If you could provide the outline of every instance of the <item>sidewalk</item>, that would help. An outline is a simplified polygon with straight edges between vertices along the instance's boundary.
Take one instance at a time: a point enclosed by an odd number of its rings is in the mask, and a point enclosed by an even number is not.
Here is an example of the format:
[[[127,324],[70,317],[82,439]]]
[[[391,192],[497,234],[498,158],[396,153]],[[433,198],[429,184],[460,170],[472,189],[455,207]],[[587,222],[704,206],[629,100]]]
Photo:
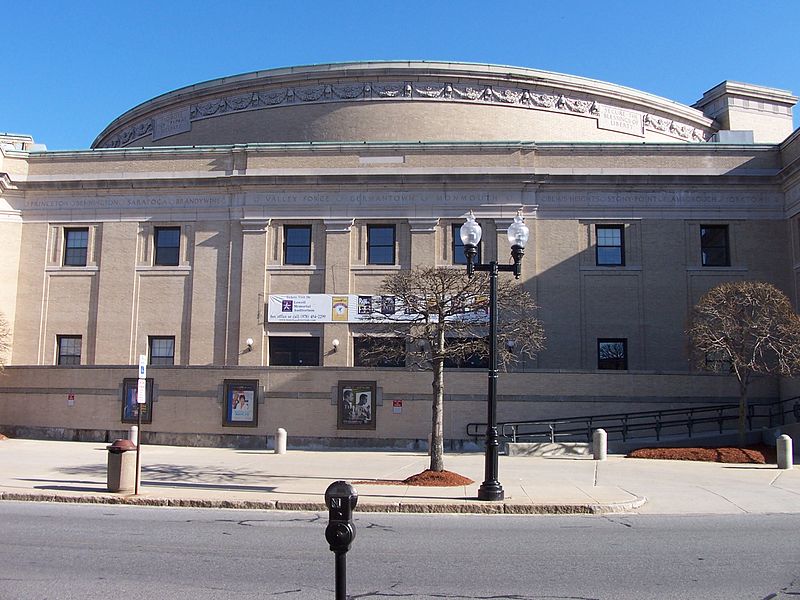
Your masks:
[[[401,480],[427,468],[430,458],[420,453],[377,451],[292,451],[280,456],[269,451],[144,445],[141,452],[142,478],[138,497],[106,492],[107,444],[9,439],[0,442],[0,499],[144,504],[153,505],[324,511],[324,491],[332,481]],[[353,484],[359,495],[357,512],[490,513],[525,514],[605,513],[680,514],[800,513],[800,468],[779,471],[774,465],[740,465],[628,459],[614,455],[602,463],[588,458],[499,457],[499,478],[507,497],[501,502],[478,502],[476,492],[483,477],[483,454],[446,454],[444,467],[476,481],[473,485],[451,488],[417,487],[402,485]]]

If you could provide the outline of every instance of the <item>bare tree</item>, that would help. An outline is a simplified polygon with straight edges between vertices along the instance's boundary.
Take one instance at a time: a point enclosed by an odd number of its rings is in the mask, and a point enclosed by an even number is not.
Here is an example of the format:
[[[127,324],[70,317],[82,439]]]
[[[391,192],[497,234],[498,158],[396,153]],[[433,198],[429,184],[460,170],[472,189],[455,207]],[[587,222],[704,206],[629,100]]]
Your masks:
[[[776,375],[789,376],[800,372],[800,317],[795,313],[787,296],[771,284],[760,282],[740,281],[721,284],[705,294],[694,308],[688,333],[693,349],[693,358],[698,367],[708,370],[732,373],[738,381],[740,394],[738,432],[740,445],[744,445],[748,395],[748,387],[755,375]]]
[[[4,314],[0,311],[0,371],[2,371],[6,363],[10,349],[11,330]]]
[[[390,275],[384,281],[380,290],[383,298],[389,298],[391,309],[369,325],[368,343],[362,346],[361,360],[368,364],[377,364],[388,359],[405,360],[408,367],[433,371],[431,449],[430,471],[444,470],[443,443],[444,368],[446,362],[461,363],[488,356],[488,320],[489,282],[486,273],[477,273],[470,279],[462,269],[420,267]],[[544,347],[544,331],[536,315],[537,308],[530,294],[519,285],[501,280],[498,284],[498,343],[501,365],[506,366],[526,356],[531,358]]]

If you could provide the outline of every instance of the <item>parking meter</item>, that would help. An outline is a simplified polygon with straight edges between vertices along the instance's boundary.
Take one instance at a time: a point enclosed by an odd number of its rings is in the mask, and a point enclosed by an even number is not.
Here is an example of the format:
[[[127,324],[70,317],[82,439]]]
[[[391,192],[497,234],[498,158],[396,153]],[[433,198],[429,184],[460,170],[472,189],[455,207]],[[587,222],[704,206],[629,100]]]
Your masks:
[[[335,554],[335,564],[336,600],[346,600],[346,555],[354,538],[356,533],[352,517],[353,510],[357,504],[358,496],[356,491],[349,483],[342,481],[336,481],[328,487],[325,493],[325,501],[329,511],[329,522],[325,531],[325,536],[330,548]]]
[[[329,522],[326,528],[325,536],[330,546],[330,550],[337,553],[348,551],[356,533],[352,518],[352,512],[357,503],[358,497],[357,493],[351,485],[343,481],[337,481],[330,485],[325,492],[325,501],[329,511]]]

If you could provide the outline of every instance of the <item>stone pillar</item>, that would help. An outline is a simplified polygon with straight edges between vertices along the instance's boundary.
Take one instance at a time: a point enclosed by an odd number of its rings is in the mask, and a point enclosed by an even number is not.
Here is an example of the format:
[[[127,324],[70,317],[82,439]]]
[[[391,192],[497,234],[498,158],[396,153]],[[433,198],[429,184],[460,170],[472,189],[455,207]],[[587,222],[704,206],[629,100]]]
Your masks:
[[[276,432],[274,454],[285,454],[287,450],[287,431],[283,428],[278,428]]]
[[[255,220],[253,221],[242,221],[241,226],[242,241],[241,278],[239,305],[239,323],[236,346],[238,350],[238,365],[259,366],[266,363],[264,337],[266,317],[266,294],[267,234],[270,220]],[[248,338],[253,340],[252,349],[248,350],[246,343]]]
[[[428,266],[441,264],[435,258],[437,257],[435,239],[436,241],[436,231],[439,221],[437,218],[409,218],[410,238],[410,263],[412,268],[416,266],[423,265]]]
[[[593,434],[593,439],[592,448],[594,460],[602,461],[607,459],[607,432],[603,429],[596,429]]]
[[[326,233],[325,244],[325,293],[336,294],[346,295],[350,293],[350,275],[352,247],[352,238],[351,234],[354,221],[351,217],[347,219],[328,219],[324,221]],[[351,340],[349,333],[349,326],[347,322],[325,324],[322,342],[323,366],[336,366],[341,367],[348,366],[349,357],[352,353]],[[334,346],[333,340],[339,340],[338,345]],[[349,307],[349,310],[357,310],[357,307]]]
[[[785,434],[778,437],[776,447],[777,445],[777,465],[779,469],[793,469],[793,445],[791,437]]]

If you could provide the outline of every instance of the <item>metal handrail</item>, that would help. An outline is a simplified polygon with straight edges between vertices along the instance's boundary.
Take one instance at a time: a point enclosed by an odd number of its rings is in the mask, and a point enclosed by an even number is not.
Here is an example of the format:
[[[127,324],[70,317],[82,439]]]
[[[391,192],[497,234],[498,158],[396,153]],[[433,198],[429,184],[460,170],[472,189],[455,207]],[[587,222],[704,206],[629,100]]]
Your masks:
[[[713,424],[720,435],[727,427],[734,429],[729,424],[738,422],[738,402],[673,409],[605,414],[541,420],[498,422],[498,431],[501,439],[512,442],[527,441],[591,441],[594,430],[601,428],[606,431],[610,439],[616,437],[626,441],[632,437],[652,437],[653,433],[657,441],[668,430],[684,430],[689,439],[696,436],[699,426]],[[747,427],[750,431],[757,427],[774,427],[800,421],[800,396],[783,400],[752,402],[748,404]],[[482,438],[485,434],[486,423],[468,423],[466,435],[475,439]],[[651,435],[640,435],[646,432]]]

